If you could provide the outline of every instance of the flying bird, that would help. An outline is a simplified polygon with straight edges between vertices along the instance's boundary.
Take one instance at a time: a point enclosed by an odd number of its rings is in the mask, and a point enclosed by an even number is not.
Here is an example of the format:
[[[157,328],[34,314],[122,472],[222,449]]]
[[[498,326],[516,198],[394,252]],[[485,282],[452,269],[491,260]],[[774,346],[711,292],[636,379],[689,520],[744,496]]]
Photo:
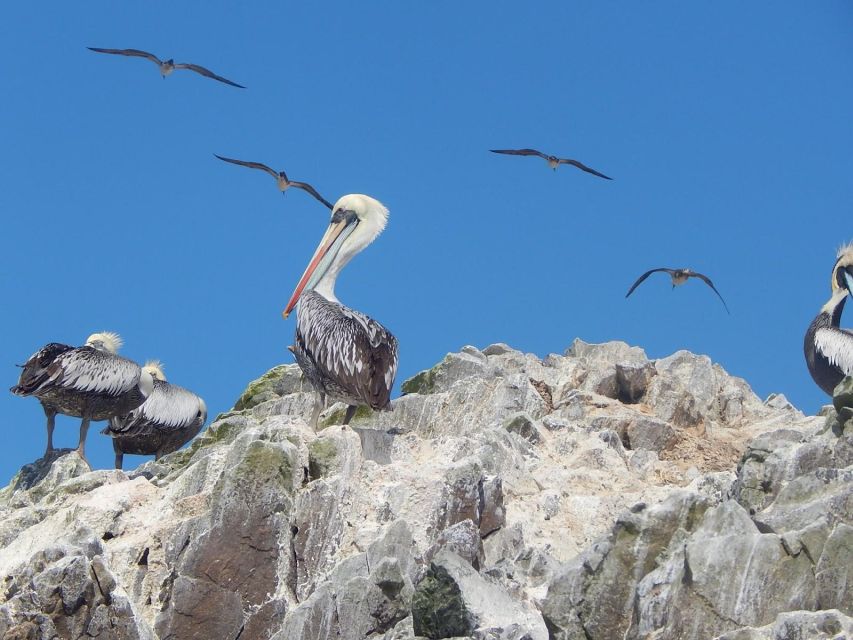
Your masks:
[[[839,249],[831,277],[831,297],[811,323],[808,328],[804,338],[804,353],[808,369],[815,383],[826,393],[831,396],[835,388],[844,377],[853,374],[853,332],[840,328],[840,320],[848,295],[853,295],[853,243]]]
[[[24,365],[18,384],[11,388],[12,393],[21,396],[34,396],[39,399],[47,418],[47,455],[53,451],[52,437],[57,413],[82,418],[77,449],[77,453],[85,460],[85,441],[90,421],[106,420],[116,415],[123,414],[139,406],[153,390],[153,377],[136,363],[116,354],[123,342],[116,333],[105,332],[90,335],[83,347],[76,348],[58,343],[50,343],[31,356]]]
[[[335,296],[334,289],[338,273],[353,257],[375,240],[386,226],[388,211],[380,202],[366,195],[352,194],[341,197],[333,207],[330,225],[299,282],[283,313],[285,320],[298,303],[295,345],[290,348],[306,378],[310,381],[317,394],[310,424],[316,430],[319,415],[328,400],[346,402],[348,406],[343,423],[348,424],[359,405],[366,405],[375,410],[390,410],[390,395],[397,369],[397,340],[384,326],[366,315],[341,304]]]
[[[108,427],[101,432],[112,438],[115,455],[115,468],[122,469],[123,454],[155,455],[155,460],[178,449],[199,433],[207,418],[207,408],[202,398],[184,388],[169,383],[164,375],[163,366],[159,361],[147,361],[143,367],[153,378],[153,390],[144,403],[127,414],[111,418]]]
[[[245,88],[245,87],[216,74],[202,66],[189,63],[175,63],[173,59],[161,60],[156,56],[148,52],[136,49],[111,49],[105,48],[87,47],[89,50],[100,53],[119,55],[134,57],[141,57],[151,61],[158,65],[161,74],[164,79],[174,71],[184,69],[196,72],[201,75],[224,83],[239,88]]]
[[[658,272],[665,272],[669,274],[671,278],[673,288],[683,284],[691,277],[700,279],[708,285],[713,290],[723,303],[727,313],[730,313],[725,301],[710,279],[706,276],[700,273],[687,269],[654,268],[648,271],[643,274],[638,278],[627,292],[626,297],[629,297],[634,290],[653,273]]]
[[[608,180],[613,179],[583,164],[577,160],[548,155],[534,149],[522,149],[490,150],[491,152],[500,154],[526,156],[537,156],[547,161],[548,165],[551,169],[556,170],[559,165],[566,164],[574,166],[584,171]]]
[[[280,191],[284,194],[288,188],[295,187],[304,190],[315,198],[329,209],[332,210],[332,204],[326,200],[308,183],[290,180],[284,171],[277,172],[265,164],[229,158],[215,154],[213,155],[219,159],[226,162],[255,169],[261,169],[275,178]]]

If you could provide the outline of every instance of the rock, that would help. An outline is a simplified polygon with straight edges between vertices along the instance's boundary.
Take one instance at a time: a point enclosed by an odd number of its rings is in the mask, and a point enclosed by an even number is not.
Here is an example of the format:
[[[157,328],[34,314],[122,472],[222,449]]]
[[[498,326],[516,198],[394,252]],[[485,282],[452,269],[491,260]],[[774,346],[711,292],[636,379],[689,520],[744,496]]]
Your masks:
[[[782,613],[772,623],[758,628],[752,627],[747,627],[720,635],[714,640],[837,640],[853,636],[853,619],[837,610],[815,612],[809,611],[798,611]]]
[[[481,350],[468,346],[414,377],[388,413],[359,409],[350,427],[340,425],[345,407],[339,402],[322,413],[319,433],[307,426],[315,396],[296,365],[280,365],[249,384],[232,410],[222,414],[187,447],[130,471],[90,470],[72,453],[27,465],[0,494],[0,638],[192,638],[300,640],[304,638],[412,640],[418,632],[467,638],[706,639],[728,633],[828,634],[850,614],[853,426],[846,399],[821,418],[803,416],[779,396],[762,403],[747,385],[704,357],[682,352],[655,361],[622,342],[593,345],[578,341],[564,354],[540,358],[500,344]]]
[[[412,601],[413,625],[415,634],[435,638],[447,638],[470,635],[483,638],[488,637],[504,640],[547,640],[548,632],[540,615],[532,608],[516,601],[498,587],[485,581],[475,569],[454,553],[443,549],[433,560],[425,577],[417,587]]]

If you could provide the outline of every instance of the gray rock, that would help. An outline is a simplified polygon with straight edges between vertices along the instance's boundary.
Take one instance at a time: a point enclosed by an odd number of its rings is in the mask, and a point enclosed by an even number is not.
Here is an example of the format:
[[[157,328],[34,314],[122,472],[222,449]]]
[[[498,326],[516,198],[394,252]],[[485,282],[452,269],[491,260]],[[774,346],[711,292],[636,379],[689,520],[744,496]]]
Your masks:
[[[815,612],[809,611],[798,611],[782,613],[772,623],[758,628],[754,627],[746,627],[717,636],[716,640],[839,640],[846,638],[853,637],[853,619],[837,610]]]

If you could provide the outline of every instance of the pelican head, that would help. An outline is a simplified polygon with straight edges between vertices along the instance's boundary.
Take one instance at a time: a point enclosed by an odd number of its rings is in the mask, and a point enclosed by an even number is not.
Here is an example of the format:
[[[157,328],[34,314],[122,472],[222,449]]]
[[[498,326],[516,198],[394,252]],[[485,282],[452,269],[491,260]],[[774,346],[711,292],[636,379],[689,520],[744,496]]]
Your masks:
[[[150,360],[145,362],[144,366],[142,367],[143,371],[147,371],[154,380],[167,381],[166,377],[163,370],[166,367],[158,360]]]
[[[350,194],[342,197],[336,202],[332,210],[330,225],[323,237],[284,311],[283,315],[286,319],[304,291],[315,290],[329,300],[336,301],[334,294],[334,286],[337,275],[350,259],[372,242],[385,228],[388,218],[388,209],[374,198],[360,194]]]
[[[117,333],[109,332],[101,332],[90,335],[87,339],[85,345],[109,353],[116,354],[123,344],[123,341]]]
[[[836,294],[842,291],[846,291],[849,295],[853,296],[853,242],[841,247],[837,253],[837,259],[833,269],[831,283],[833,294]]]

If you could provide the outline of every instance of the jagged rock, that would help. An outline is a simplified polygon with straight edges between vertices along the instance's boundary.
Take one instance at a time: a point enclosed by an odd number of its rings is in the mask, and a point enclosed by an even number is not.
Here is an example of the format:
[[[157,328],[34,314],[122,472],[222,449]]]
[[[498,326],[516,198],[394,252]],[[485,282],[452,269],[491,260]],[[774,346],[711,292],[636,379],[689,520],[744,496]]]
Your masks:
[[[720,635],[714,640],[839,640],[846,638],[853,637],[853,619],[836,610],[814,612],[810,611],[800,611],[788,612],[780,614],[773,623],[759,628],[747,627]]]
[[[340,426],[344,408],[340,402],[323,412],[318,433],[307,426],[315,396],[296,365],[279,365],[248,386],[231,411],[221,415],[187,447],[130,471],[88,470],[73,453],[35,462],[0,491],[0,638],[41,638],[294,640],[335,638],[412,639],[423,624],[438,624],[429,634],[461,633],[463,638],[544,638],[546,619],[553,638],[709,638],[726,632],[764,633],[773,623],[802,634],[813,628],[808,612],[797,613],[787,627],[782,612],[790,608],[837,609],[850,615],[853,421],[843,392],[821,418],[805,418],[780,396],[761,402],[744,383],[704,357],[682,352],[656,361],[624,343],[592,345],[578,341],[563,355],[534,356],[497,343],[481,351],[468,346],[413,378],[388,412],[357,411],[352,427]]]

